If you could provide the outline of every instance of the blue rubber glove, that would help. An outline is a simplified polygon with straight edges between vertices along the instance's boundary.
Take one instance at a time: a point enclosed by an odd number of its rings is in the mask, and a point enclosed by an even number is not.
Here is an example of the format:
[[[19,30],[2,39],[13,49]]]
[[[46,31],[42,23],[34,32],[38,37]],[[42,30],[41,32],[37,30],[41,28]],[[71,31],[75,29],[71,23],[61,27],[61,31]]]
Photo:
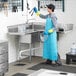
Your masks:
[[[36,7],[33,8],[33,9],[36,14],[38,11]]]

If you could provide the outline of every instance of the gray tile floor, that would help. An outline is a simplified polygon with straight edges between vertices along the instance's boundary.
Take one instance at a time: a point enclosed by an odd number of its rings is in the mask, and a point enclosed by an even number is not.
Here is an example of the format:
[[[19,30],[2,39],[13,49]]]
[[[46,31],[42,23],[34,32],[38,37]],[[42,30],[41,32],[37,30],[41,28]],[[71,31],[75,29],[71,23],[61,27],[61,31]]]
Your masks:
[[[13,66],[19,62],[16,62],[9,64],[9,71],[4,75],[7,76],[11,76],[16,73],[19,73],[30,74],[36,71],[32,70],[30,70],[26,69],[37,64],[44,61],[41,57],[32,57],[32,62],[30,63],[28,59],[28,58],[21,60],[21,63],[27,64],[24,66]],[[65,63],[65,60],[62,60],[63,65],[67,65]],[[76,63],[75,65],[71,64],[66,66],[75,66],[76,68]]]

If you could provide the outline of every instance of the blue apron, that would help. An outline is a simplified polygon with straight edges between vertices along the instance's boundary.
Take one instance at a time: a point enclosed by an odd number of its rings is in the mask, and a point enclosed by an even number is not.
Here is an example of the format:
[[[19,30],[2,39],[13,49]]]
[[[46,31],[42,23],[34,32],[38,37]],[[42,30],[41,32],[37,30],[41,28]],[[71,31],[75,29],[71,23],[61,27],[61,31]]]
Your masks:
[[[57,50],[57,36],[56,31],[52,32],[54,33],[48,34],[47,40],[44,40],[43,49],[43,57],[44,59],[48,59],[54,61],[56,61],[58,59]],[[52,22],[51,18],[48,17],[46,20],[45,32],[44,30],[44,32],[48,33],[48,30],[54,28],[54,26]],[[45,37],[47,36],[43,36]],[[46,38],[44,38],[44,39],[45,39]]]

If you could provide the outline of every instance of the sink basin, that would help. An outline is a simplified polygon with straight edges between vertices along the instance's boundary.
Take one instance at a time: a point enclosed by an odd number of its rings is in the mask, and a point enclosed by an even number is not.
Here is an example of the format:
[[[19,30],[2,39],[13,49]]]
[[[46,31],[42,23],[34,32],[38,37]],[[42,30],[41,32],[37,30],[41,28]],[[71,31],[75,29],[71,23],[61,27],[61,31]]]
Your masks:
[[[31,23],[33,24],[29,24],[27,28],[26,26],[26,30],[29,29],[33,29],[34,31],[43,30],[44,30],[44,24],[40,23]]]
[[[44,26],[38,25],[30,25],[27,29],[26,27],[26,31],[28,29],[33,29],[34,31],[39,30],[43,30],[44,28]]]
[[[26,27],[26,24],[18,24],[16,25],[8,26],[7,29],[8,27],[8,32],[11,33],[16,33],[22,31],[24,31],[23,27],[24,28],[25,25]]]

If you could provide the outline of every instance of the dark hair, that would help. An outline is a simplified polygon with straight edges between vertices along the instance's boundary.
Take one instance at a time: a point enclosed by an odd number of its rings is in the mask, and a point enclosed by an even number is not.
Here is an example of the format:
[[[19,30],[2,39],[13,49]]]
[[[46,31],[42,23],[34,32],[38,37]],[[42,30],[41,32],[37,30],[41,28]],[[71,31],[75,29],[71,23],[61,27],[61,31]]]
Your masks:
[[[46,6],[50,9],[52,9],[53,13],[55,9],[55,5],[51,4],[47,5]]]

